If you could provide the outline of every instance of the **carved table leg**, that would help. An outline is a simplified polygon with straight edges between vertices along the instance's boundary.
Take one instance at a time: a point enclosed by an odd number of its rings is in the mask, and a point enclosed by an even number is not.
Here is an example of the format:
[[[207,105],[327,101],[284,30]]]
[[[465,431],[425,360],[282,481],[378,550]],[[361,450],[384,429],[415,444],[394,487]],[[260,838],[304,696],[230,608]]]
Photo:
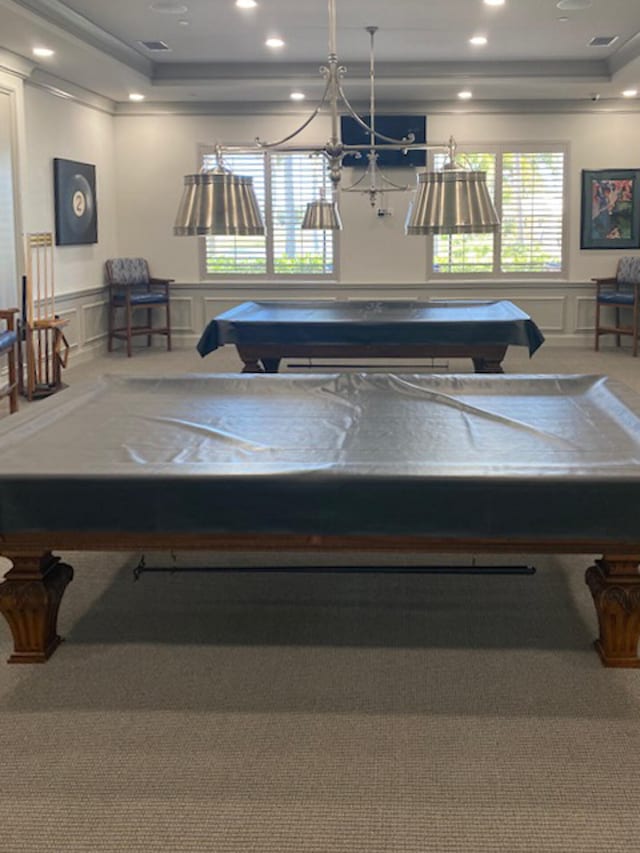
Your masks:
[[[280,358],[272,358],[262,357],[261,361],[264,367],[265,373],[277,373],[279,369],[279,365],[281,360]]]
[[[2,553],[13,562],[13,567],[0,585],[0,609],[9,624],[14,639],[14,653],[8,658],[8,663],[37,663],[46,661],[52,654],[63,639],[57,634],[57,619],[60,603],[66,587],[73,577],[73,569],[48,552],[38,554],[12,553]]]
[[[504,373],[503,366],[502,368],[501,360],[497,359],[490,359],[482,357],[472,357],[475,373]]]
[[[250,349],[248,350],[240,346],[236,347],[239,356],[243,363],[242,373],[262,373],[264,372],[259,355]]]
[[[615,667],[640,668],[640,658],[638,654],[638,645],[640,638],[640,575],[637,570],[640,563],[640,555],[605,557],[587,570],[585,578],[593,597],[599,621],[599,638],[593,643],[605,666]]]

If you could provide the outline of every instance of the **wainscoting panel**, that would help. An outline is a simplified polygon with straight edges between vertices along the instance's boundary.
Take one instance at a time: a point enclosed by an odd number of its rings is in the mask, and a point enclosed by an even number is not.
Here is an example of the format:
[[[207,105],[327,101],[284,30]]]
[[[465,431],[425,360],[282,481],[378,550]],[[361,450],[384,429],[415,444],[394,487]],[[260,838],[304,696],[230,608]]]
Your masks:
[[[101,342],[106,341],[108,324],[108,303],[104,300],[87,302],[82,305],[83,327],[83,345],[87,346]]]

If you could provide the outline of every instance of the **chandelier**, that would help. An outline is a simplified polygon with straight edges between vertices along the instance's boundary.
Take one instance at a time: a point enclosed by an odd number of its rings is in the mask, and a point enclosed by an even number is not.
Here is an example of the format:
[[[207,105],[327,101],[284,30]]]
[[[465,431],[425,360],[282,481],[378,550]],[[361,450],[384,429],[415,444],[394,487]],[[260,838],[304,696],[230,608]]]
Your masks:
[[[336,0],[328,0],[329,36],[328,63],[319,69],[326,83],[320,102],[303,124],[281,140],[269,142],[256,138],[250,145],[215,145],[216,165],[184,177],[184,189],[174,227],[174,235],[262,235],[265,229],[251,178],[234,174],[224,164],[224,154],[253,153],[260,150],[308,154],[325,158],[331,187],[331,198],[326,198],[324,193],[308,204],[301,226],[305,229],[337,230],[342,228],[337,201],[342,174],[344,157],[350,154],[369,158],[366,174],[344,191],[365,191],[374,205],[377,193],[410,189],[395,184],[382,175],[377,165],[378,151],[438,150],[447,152],[446,161],[441,171],[423,171],[418,173],[415,197],[409,208],[405,228],[407,235],[419,235],[497,232],[499,221],[487,188],[485,172],[467,169],[456,161],[456,142],[451,136],[447,143],[416,143],[412,133],[402,139],[389,138],[375,130],[375,112],[373,40],[377,27],[367,27],[370,37],[370,107],[369,124],[362,119],[349,102],[342,83],[347,69],[338,62],[337,50]],[[330,139],[324,144],[296,144],[292,142],[317,116],[324,108],[328,108],[330,119]],[[368,144],[344,144],[340,132],[341,105],[343,114],[350,115],[369,137]],[[369,185],[360,188],[366,178]]]

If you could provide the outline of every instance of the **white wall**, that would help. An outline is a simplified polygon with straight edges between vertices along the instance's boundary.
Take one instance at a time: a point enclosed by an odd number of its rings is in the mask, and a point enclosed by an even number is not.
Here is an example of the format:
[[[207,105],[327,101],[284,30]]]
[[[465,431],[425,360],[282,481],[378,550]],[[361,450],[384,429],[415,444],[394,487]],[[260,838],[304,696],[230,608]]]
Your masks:
[[[53,161],[55,157],[88,163],[96,165],[96,186],[98,225],[98,242],[94,244],[54,247],[55,289],[58,295],[101,286],[104,278],[104,259],[118,254],[117,237],[116,170],[113,117],[96,109],[51,94],[45,90],[31,86],[25,86],[25,110],[27,163],[23,202],[23,225],[25,233],[44,231],[55,232],[53,177]]]
[[[181,281],[199,281],[197,238],[172,236],[172,228],[181,193],[184,174],[198,170],[197,149],[201,143],[250,141],[257,135],[269,140],[283,135],[296,126],[296,116],[247,118],[206,116],[159,115],[155,116],[119,116],[115,118],[118,194],[118,242],[122,253],[148,255],[156,269]],[[618,252],[580,250],[580,177],[582,169],[611,168],[640,168],[637,140],[640,135],[640,113],[606,113],[587,114],[511,115],[428,115],[428,139],[444,143],[452,133],[461,145],[486,142],[553,141],[569,143],[569,251],[567,280],[586,283],[592,276],[613,272]],[[363,194],[341,194],[340,205],[345,227],[340,236],[340,279],[342,283],[418,283],[427,281],[426,239],[403,236],[404,221],[409,199],[408,194],[388,194],[384,203],[394,211],[390,218],[378,218]],[[324,116],[315,120],[302,137],[320,143],[327,138],[329,129]],[[411,171],[399,170],[392,176],[400,182],[413,179]],[[350,169],[343,178],[346,184],[350,178]]]
[[[21,219],[21,190],[24,180],[25,146],[24,111],[24,91],[23,78],[20,69],[6,65],[0,68],[0,99],[2,103],[0,109],[0,200],[2,222],[0,238],[0,306],[7,308],[20,306],[20,277],[22,273]]]
[[[14,165],[14,157],[11,133],[11,104],[9,92],[0,91],[0,308],[18,307],[18,292],[17,287],[18,277],[16,255],[15,216],[13,187]]]

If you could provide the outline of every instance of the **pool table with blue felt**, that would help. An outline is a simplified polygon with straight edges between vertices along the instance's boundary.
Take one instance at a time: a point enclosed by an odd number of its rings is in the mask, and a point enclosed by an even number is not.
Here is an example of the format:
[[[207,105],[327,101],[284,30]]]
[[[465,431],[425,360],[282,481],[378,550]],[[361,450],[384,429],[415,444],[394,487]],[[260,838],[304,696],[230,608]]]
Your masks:
[[[217,316],[208,324],[198,344],[198,351],[203,356],[226,344],[234,344],[244,365],[243,372],[277,372],[282,358],[330,358],[334,359],[391,358],[470,358],[477,373],[501,373],[503,360],[509,345],[527,346],[531,356],[544,341],[543,335],[530,317],[509,300],[483,301],[476,300],[422,301],[296,300],[245,302]]]
[[[640,624],[640,396],[621,385],[598,376],[524,376],[342,373],[315,375],[189,375],[152,378],[115,376],[76,386],[0,422],[0,554],[13,563],[0,587],[0,606],[15,639],[11,662],[46,661],[59,643],[56,614],[73,570],[52,551],[131,550],[414,551],[437,553],[565,553],[602,555],[586,573],[601,628],[596,646],[605,665],[637,667]]]

